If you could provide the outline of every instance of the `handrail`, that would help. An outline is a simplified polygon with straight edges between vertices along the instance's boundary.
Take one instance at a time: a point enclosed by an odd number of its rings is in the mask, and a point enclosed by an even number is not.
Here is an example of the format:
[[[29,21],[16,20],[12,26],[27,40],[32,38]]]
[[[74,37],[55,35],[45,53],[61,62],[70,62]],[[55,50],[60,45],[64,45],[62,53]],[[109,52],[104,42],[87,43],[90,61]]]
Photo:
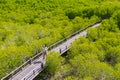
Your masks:
[[[57,46],[58,45],[62,43],[68,39],[81,32],[94,25],[101,22],[103,20],[99,20],[101,21],[98,21],[84,28],[77,31],[72,34],[71,34],[64,38],[53,44],[48,47],[48,50],[50,50]]]
[[[31,71],[29,75],[27,75],[23,78],[21,79],[23,80],[27,80],[31,79],[32,76],[39,74],[39,71],[40,73],[43,69],[44,71],[45,65],[41,63],[41,65],[44,65],[42,66],[41,66]]]
[[[41,52],[37,54],[25,62],[20,66],[13,71],[11,72],[0,80],[10,80],[8,79],[12,78],[12,76],[17,74],[17,72],[22,71],[23,68],[25,68],[25,66],[29,65],[31,63],[31,59],[33,61],[39,57],[39,55],[40,57],[43,52]],[[77,31],[72,34],[71,34],[64,38],[53,44],[48,47],[48,50],[50,50],[62,43],[68,39],[81,32],[94,25],[101,22],[103,20],[99,20],[101,21],[98,21],[84,28]]]
[[[23,67],[24,67],[30,64],[32,59],[32,61],[39,57],[42,53],[43,52],[39,53],[34,56],[30,59],[28,60],[20,66],[13,71],[11,72],[0,80],[8,80],[9,79],[18,72],[21,71],[22,71]]]

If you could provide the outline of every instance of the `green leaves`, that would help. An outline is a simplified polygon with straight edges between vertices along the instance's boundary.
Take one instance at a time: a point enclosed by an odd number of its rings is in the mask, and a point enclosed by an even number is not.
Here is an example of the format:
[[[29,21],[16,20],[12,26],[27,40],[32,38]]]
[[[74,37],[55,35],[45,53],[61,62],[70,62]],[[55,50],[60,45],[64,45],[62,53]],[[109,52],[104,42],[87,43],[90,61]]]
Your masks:
[[[120,30],[120,10],[117,10],[113,15],[112,17],[115,21],[119,28]]]
[[[101,62],[98,60],[96,55],[92,54],[88,54],[90,53],[86,54],[82,56],[81,54],[77,56],[74,57],[74,59],[71,59],[70,62],[72,66],[74,73],[73,71],[74,75],[75,75],[79,77],[85,77],[89,76],[94,78],[95,79],[103,79],[101,78],[107,79],[111,79],[113,76],[114,71],[113,70],[110,66],[105,63]]]
[[[100,80],[104,79],[107,80],[116,79],[114,80],[120,79],[119,73],[120,74],[119,68],[120,58],[120,51],[119,47],[120,47],[119,31],[118,26],[115,21],[114,19],[104,20],[100,27],[96,28],[91,28],[86,31],[88,31],[87,34],[86,38],[84,37],[82,37],[77,40],[73,43],[72,44],[70,51],[68,53],[67,57],[68,61],[71,66],[71,70],[72,69],[68,77],[70,76],[74,76],[81,80]],[[67,79],[66,77],[65,79]]]
[[[111,19],[107,20],[104,20],[100,27],[100,29],[109,31],[114,32],[118,32],[119,29],[117,23],[116,25],[115,20]]]
[[[80,80],[76,77],[72,76],[67,76],[69,77],[64,78],[64,80]]]
[[[98,33],[96,28],[91,28],[87,30],[87,38],[91,41],[96,41],[98,38]]]
[[[45,45],[49,46],[54,43],[61,39],[62,39],[70,34],[87,26],[90,24],[99,20],[102,18],[107,18],[111,16],[113,17],[109,20],[104,20],[99,29],[95,29],[93,28],[88,30],[87,38],[82,37],[82,38],[73,43],[71,48],[68,54],[68,59],[73,59],[78,55],[82,55],[78,57],[82,57],[87,58],[92,62],[93,58],[95,58],[101,61],[105,61],[103,60],[109,55],[113,56],[117,56],[114,61],[119,64],[119,47],[118,47],[120,42],[119,37],[120,39],[119,30],[119,25],[120,21],[119,16],[119,12],[120,4],[118,0],[113,1],[111,0],[59,0],[0,0],[0,72],[4,73],[0,73],[0,77],[2,77],[8,72],[14,69],[21,64],[32,56],[36,54],[36,52],[40,52],[42,44],[47,44]],[[55,71],[50,67],[52,73],[55,73],[59,69],[57,68],[61,63],[59,62],[61,62],[57,54],[50,53],[53,55],[49,56],[49,60],[53,60],[49,64],[50,66],[55,67]],[[63,77],[67,79],[75,79],[75,80],[79,79],[75,76],[71,76],[72,72],[71,71],[71,65],[69,64],[67,65],[63,65],[64,69],[61,68],[61,70],[64,70],[62,77],[63,78]],[[86,75],[83,79],[91,79],[94,77],[86,77]],[[52,58],[52,56],[56,56],[55,61]],[[60,64],[55,64],[57,62]],[[68,68],[70,70],[65,70]],[[62,73],[58,76],[60,77],[62,76],[60,76]],[[88,57],[84,56],[88,55]],[[60,69],[58,72],[60,73]]]
[[[57,70],[59,70],[60,67],[64,61],[64,60],[60,55],[60,53],[55,52],[51,52],[48,54],[46,60],[47,58],[46,66],[47,72],[52,73],[50,74],[54,74]]]

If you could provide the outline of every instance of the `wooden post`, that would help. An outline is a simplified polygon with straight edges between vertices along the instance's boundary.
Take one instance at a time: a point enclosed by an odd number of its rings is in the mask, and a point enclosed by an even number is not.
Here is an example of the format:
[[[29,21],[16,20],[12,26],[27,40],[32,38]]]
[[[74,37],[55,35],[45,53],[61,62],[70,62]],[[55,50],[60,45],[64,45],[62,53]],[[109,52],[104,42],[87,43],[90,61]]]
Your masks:
[[[30,64],[32,64],[32,59],[30,57]]]
[[[35,71],[33,69],[33,73],[35,76]]]
[[[60,47],[59,51],[61,54],[62,51]]]
[[[43,70],[44,67],[42,61],[41,63],[41,67]]]
[[[67,46],[66,44],[66,48],[67,50]]]

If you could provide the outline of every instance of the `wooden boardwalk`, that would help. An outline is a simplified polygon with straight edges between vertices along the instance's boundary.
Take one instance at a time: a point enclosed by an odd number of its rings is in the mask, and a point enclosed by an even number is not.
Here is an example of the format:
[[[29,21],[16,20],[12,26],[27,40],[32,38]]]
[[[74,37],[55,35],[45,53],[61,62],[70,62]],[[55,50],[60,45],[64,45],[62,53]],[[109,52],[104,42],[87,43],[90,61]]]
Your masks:
[[[5,77],[0,80],[33,80],[43,69],[44,71],[46,61],[45,58],[44,60],[42,55],[32,61],[31,62],[31,63],[22,68],[20,69],[22,70],[20,70],[14,74],[10,74],[12,75],[12,77],[8,78]],[[84,30],[76,34],[70,38],[66,40],[62,43],[58,45],[54,48],[51,48],[53,49],[49,50],[48,54],[50,51],[52,51],[60,52],[62,54],[66,52],[68,50],[69,50],[71,43],[77,39],[81,36],[86,36],[86,32],[87,34],[86,30]],[[99,23],[95,24],[91,27],[97,27],[101,24]]]

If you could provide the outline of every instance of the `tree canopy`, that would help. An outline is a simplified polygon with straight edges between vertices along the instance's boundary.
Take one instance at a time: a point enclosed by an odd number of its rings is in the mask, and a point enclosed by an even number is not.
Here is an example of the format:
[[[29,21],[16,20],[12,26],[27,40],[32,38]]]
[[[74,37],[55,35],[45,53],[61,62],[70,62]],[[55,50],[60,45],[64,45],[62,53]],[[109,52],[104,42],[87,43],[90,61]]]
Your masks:
[[[118,74],[119,74],[119,70],[116,69],[118,69],[117,64],[119,64],[120,59],[119,58],[119,42],[120,34],[119,36],[120,22],[119,16],[120,10],[120,4],[119,0],[65,0],[0,0],[0,78],[1,78],[20,65],[31,57],[37,53],[41,51],[41,47],[44,43],[48,46],[62,39],[78,30],[82,29],[91,24],[99,20],[111,17],[109,20],[104,20],[101,25],[98,29],[89,29],[86,38],[83,37],[78,40],[74,43],[73,44],[69,52],[68,59],[70,59],[70,64],[66,64],[66,65],[63,67],[71,69],[70,70],[63,72],[65,80],[70,79],[75,79],[77,80],[80,76],[80,74],[78,78],[76,75],[70,75],[74,69],[75,68],[70,65],[71,64],[73,64],[71,58],[74,62],[77,57],[76,56],[77,54],[80,57],[87,58],[82,54],[92,55],[90,56],[97,57],[98,65],[97,63],[93,66],[101,66],[101,67],[105,66],[105,68],[97,68],[100,70],[97,72],[103,71],[103,69],[109,68],[107,70],[111,72],[115,71],[107,64],[108,62],[111,66],[116,65],[115,69]],[[95,78],[94,76],[85,76],[84,77],[85,73],[82,73],[81,74],[83,79],[88,80],[86,79],[91,80]],[[109,79],[113,73],[109,73],[104,71],[104,74],[107,75],[108,73],[108,77],[104,77],[105,79]],[[88,74],[86,73],[87,75],[92,75],[92,69],[89,73],[89,68],[88,70]],[[86,67],[90,66],[85,63]],[[120,77],[116,74],[117,78],[119,78]],[[91,64],[93,63],[89,61],[90,65]],[[100,76],[96,76],[96,78],[100,77],[101,78]],[[56,73],[58,72],[54,72],[52,73]],[[102,63],[105,62],[107,63]]]

